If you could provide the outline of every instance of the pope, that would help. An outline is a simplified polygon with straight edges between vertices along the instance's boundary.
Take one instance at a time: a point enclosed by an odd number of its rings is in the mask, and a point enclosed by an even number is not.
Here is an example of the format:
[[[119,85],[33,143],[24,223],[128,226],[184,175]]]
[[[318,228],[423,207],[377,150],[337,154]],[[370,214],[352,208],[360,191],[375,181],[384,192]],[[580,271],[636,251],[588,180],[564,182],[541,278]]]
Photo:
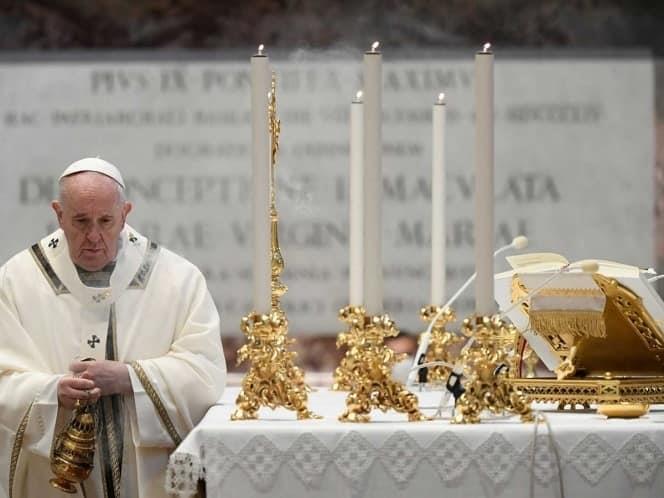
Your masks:
[[[140,234],[125,222],[133,206],[126,200],[122,176],[115,166],[99,158],[84,158],[70,165],[59,178],[59,198],[51,203],[60,228],[12,258],[0,268],[0,497],[62,497],[62,493],[50,486],[50,457],[54,436],[67,424],[77,400],[96,401],[98,419],[94,468],[89,478],[76,488],[78,496],[103,498],[163,497],[168,455],[220,397],[225,383],[226,369],[220,337],[220,319],[201,272],[191,263]]]

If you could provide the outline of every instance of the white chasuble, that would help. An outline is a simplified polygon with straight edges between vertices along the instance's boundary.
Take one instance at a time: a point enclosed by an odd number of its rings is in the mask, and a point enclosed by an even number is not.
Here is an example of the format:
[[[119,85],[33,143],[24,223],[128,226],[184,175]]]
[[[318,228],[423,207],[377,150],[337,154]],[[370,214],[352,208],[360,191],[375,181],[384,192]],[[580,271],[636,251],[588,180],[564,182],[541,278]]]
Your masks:
[[[72,412],[58,407],[57,384],[60,377],[69,373],[69,364],[75,360],[110,359],[128,364],[133,391],[131,395],[103,396],[97,404],[98,423],[94,469],[89,479],[77,488],[77,495],[92,498],[155,498],[165,496],[164,483],[168,455],[223,393],[226,369],[220,338],[219,317],[200,270],[186,260],[148,240],[126,225],[121,235],[119,252],[108,287],[88,287],[83,284],[70,258],[64,232],[58,230],[9,260],[0,270],[0,498],[63,497],[63,493],[51,487],[49,459],[54,437],[70,419]]]

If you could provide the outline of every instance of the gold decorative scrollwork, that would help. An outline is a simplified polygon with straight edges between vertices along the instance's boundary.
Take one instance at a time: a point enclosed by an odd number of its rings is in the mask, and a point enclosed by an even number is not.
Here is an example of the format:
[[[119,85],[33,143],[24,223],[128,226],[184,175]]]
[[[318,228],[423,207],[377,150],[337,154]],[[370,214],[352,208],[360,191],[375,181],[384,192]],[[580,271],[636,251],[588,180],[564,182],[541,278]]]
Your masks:
[[[645,344],[651,350],[664,352],[664,341],[662,331],[657,323],[646,309],[641,298],[635,294],[628,288],[616,280],[604,276],[596,273],[593,277],[595,281],[609,300],[616,306]]]
[[[452,322],[457,318],[452,308],[445,308],[432,326],[427,351],[424,359],[424,363],[442,362],[453,363],[454,361],[452,348],[458,345],[464,339],[455,333],[446,329],[446,325]],[[450,369],[442,365],[428,367],[427,378],[427,382],[431,383],[442,382],[446,382],[450,373]],[[441,312],[441,307],[432,305],[420,308],[420,317],[424,322],[429,323]]]
[[[553,402],[565,404],[614,403],[627,402],[651,404],[664,402],[664,378],[621,379],[567,379],[563,380],[547,379],[510,379],[509,383],[522,392],[527,399],[534,402]]]
[[[403,385],[392,378],[391,368],[405,357],[396,353],[384,344],[384,338],[397,336],[399,332],[389,315],[375,316],[366,315],[364,308],[348,306],[339,311],[339,318],[349,326],[347,331],[339,335],[338,344],[350,346],[343,380],[348,383],[349,391],[346,400],[346,410],[338,419],[343,422],[369,422],[371,410],[375,408],[385,411],[391,409],[406,413],[409,421],[428,420],[419,410],[417,397],[408,391]]]
[[[506,369],[510,364],[514,352],[512,348],[516,341],[516,329],[506,324],[497,316],[491,317],[481,316],[466,318],[462,325],[462,333],[474,341],[471,347],[462,349],[461,360],[464,367],[463,374],[465,379],[463,383],[464,392],[457,401],[453,423],[479,423],[482,410],[488,410],[494,413],[509,411],[520,415],[523,422],[529,422],[534,420],[530,405],[526,399],[508,380]]]
[[[280,303],[281,298],[287,291],[287,286],[282,282],[280,277],[285,265],[280,248],[278,235],[279,219],[276,203],[276,173],[277,157],[279,149],[280,121],[277,116],[276,76],[273,72],[270,92],[268,98],[268,125],[270,136],[270,203],[269,210],[271,225],[271,307],[269,314],[250,313],[242,318],[241,330],[247,337],[247,342],[239,349],[237,358],[238,364],[248,360],[251,364],[248,372],[243,379],[242,388],[236,400],[236,409],[231,416],[231,420],[257,419],[259,407],[264,406],[272,408],[283,407],[297,412],[297,419],[320,418],[307,408],[309,387],[305,384],[303,371],[295,365],[296,353],[287,349],[296,341],[288,337],[288,321]]]

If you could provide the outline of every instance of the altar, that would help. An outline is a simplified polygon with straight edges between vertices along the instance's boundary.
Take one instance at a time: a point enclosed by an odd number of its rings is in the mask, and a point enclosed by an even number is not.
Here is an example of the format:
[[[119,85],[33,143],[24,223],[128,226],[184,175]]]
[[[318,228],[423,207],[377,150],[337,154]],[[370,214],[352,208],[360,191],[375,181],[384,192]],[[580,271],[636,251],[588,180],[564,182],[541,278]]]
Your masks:
[[[394,368],[407,355],[394,352],[385,341],[399,335],[399,327],[385,310],[382,252],[383,63],[377,40],[363,57],[363,86],[349,107],[348,300],[337,316],[343,324],[336,343],[347,350],[334,374],[333,385],[351,394],[321,389],[310,392],[295,359],[287,314],[281,300],[288,289],[281,277],[286,265],[280,246],[276,172],[281,125],[277,110],[277,77],[261,44],[251,60],[252,129],[253,303],[239,324],[246,339],[236,359],[249,365],[240,389],[229,388],[170,457],[165,486],[172,495],[219,497],[434,497],[656,497],[664,491],[664,407],[653,405],[643,417],[607,419],[588,406],[601,402],[625,417],[626,411],[662,401],[664,335],[659,325],[664,314],[664,305],[651,287],[650,272],[638,267],[596,260],[569,263],[544,253],[527,254],[502,281],[494,272],[496,257],[506,251],[521,251],[529,244],[526,235],[515,236],[510,243],[495,250],[494,125],[494,55],[490,42],[475,54],[473,233],[476,270],[453,296],[446,300],[445,163],[447,99],[442,91],[432,106],[431,233],[431,297],[419,314],[429,325],[422,334],[406,386],[393,376]],[[449,408],[442,418],[426,420],[435,413],[442,393],[426,389],[443,380],[456,398],[454,423]],[[474,282],[475,309],[456,326],[456,299]],[[587,410],[563,412],[530,402],[546,399]],[[561,381],[573,382],[569,399],[562,396]],[[542,359],[548,374],[536,379],[535,368]],[[615,386],[637,379],[625,394]],[[590,396],[586,383],[599,387],[600,395]],[[540,384],[544,383],[550,398],[542,398]]]
[[[322,420],[295,420],[294,414],[285,410],[261,409],[261,421],[229,421],[239,389],[230,387],[170,457],[166,487],[176,497],[194,497],[201,479],[208,498],[265,496],[276,497],[431,497],[592,497],[661,497],[664,484],[664,405],[654,405],[646,416],[636,419],[607,419],[594,411],[578,412],[557,412],[553,405],[533,405],[544,419],[536,424],[523,424],[515,417],[484,419],[481,424],[452,425],[447,412],[442,420],[408,423],[403,414],[373,412],[371,424],[339,423],[336,418],[344,409],[345,393],[319,389],[310,394],[309,409],[323,416]],[[433,415],[438,404],[440,392],[418,392],[420,405],[425,413]]]

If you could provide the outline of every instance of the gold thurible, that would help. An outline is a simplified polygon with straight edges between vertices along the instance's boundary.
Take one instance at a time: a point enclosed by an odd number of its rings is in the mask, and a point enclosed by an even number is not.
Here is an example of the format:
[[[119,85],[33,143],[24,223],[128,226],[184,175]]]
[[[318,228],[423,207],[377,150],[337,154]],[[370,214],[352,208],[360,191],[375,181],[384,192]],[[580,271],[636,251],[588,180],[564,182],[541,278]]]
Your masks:
[[[95,445],[95,425],[94,404],[82,403],[77,400],[71,421],[56,437],[50,459],[51,470],[56,476],[49,481],[52,486],[66,493],[73,494],[77,492],[76,485],[82,482],[88,478],[93,468]]]
[[[243,380],[241,390],[236,400],[236,409],[231,416],[231,420],[258,419],[258,410],[262,405],[274,409],[280,406],[297,412],[297,419],[320,418],[309,410],[307,406],[309,388],[304,381],[304,375],[301,369],[295,365],[296,353],[287,349],[296,341],[288,336],[288,321],[279,301],[288,289],[279,278],[285,267],[278,240],[278,212],[276,206],[276,174],[277,155],[279,148],[280,123],[276,111],[276,77],[273,72],[271,88],[268,98],[268,120],[271,146],[270,161],[270,193],[271,265],[271,309],[269,314],[263,315],[252,311],[241,320],[241,329],[247,338],[247,343],[238,350],[237,364],[248,360],[251,365]]]

